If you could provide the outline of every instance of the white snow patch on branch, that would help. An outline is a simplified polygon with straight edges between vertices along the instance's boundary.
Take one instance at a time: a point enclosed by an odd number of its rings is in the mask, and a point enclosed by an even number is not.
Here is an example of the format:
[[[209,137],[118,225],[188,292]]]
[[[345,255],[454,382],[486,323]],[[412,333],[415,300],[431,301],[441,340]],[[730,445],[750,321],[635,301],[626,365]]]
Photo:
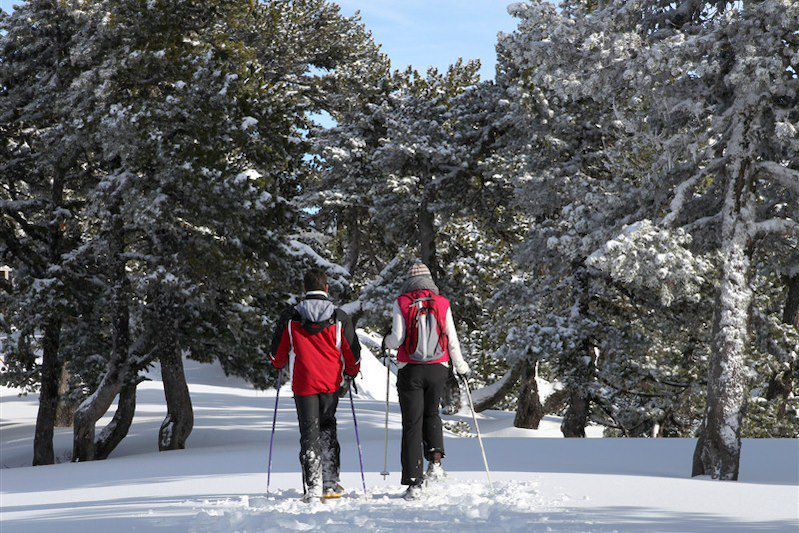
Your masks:
[[[248,181],[252,181],[256,180],[261,177],[263,177],[261,173],[254,169],[248,169],[244,171],[237,174],[234,180],[235,184],[240,184]]]
[[[241,129],[245,131],[258,124],[258,120],[253,117],[249,116],[247,116],[243,118],[241,125]]]

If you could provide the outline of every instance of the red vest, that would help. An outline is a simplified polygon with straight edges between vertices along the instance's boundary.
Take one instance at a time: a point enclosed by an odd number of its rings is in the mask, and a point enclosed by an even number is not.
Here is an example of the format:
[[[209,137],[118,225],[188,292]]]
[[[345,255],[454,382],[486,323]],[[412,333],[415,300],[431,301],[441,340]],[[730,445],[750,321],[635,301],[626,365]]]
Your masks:
[[[405,339],[398,349],[397,358],[398,362],[402,363],[419,364],[435,364],[446,363],[450,361],[448,345],[448,340],[446,336],[446,317],[450,308],[450,304],[449,300],[442,296],[435,294],[428,290],[420,290],[401,295],[397,300],[398,305],[402,315],[405,326],[406,336],[409,329],[408,325],[410,310],[410,306],[414,300],[421,298],[432,298],[436,313],[438,317],[440,330],[442,333],[441,341],[444,354],[439,359],[425,363],[421,363],[417,361],[412,361],[407,353]]]

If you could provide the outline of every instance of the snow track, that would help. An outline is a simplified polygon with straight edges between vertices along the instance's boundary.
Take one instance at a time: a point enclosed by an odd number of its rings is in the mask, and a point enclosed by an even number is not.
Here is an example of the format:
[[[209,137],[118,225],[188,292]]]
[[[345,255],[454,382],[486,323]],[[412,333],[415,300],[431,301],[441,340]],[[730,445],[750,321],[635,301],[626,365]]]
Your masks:
[[[367,499],[362,494],[352,493],[338,501],[316,502],[309,505],[298,500],[300,493],[296,491],[284,491],[271,498],[259,496],[217,502],[217,507],[204,509],[196,517],[192,529],[199,532],[224,530],[235,531],[259,531],[275,525],[282,529],[299,531],[320,530],[335,532],[349,532],[355,527],[367,530],[387,530],[442,531],[451,529],[484,531],[491,530],[520,531],[547,522],[547,510],[554,507],[540,495],[535,482],[502,482],[490,494],[482,483],[451,480],[426,487],[423,499],[408,502],[401,498],[402,492],[397,486],[375,488]]]

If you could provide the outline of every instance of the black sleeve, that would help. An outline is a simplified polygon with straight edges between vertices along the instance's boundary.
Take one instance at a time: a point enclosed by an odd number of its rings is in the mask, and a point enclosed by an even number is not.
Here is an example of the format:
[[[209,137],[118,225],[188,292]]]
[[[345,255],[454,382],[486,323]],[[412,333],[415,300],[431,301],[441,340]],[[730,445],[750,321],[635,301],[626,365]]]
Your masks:
[[[357,336],[353,322],[351,318],[347,313],[340,309],[337,310],[338,315],[338,319],[342,324],[343,334],[344,338],[348,343],[353,354],[356,364],[360,364],[360,356],[361,346]]]
[[[275,327],[273,332],[269,354],[270,358],[274,358],[280,345],[283,332],[289,322],[293,317],[296,311],[295,311],[294,307],[289,307],[283,311],[275,324]]]

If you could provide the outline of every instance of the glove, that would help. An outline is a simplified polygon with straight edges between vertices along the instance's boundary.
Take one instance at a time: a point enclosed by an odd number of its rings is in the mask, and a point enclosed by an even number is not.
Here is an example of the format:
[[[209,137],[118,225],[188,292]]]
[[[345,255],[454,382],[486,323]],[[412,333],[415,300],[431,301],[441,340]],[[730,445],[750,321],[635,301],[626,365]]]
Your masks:
[[[455,372],[457,376],[465,379],[469,377],[471,374],[471,370],[467,363],[464,362],[463,364],[458,366],[459,367],[455,369]]]
[[[345,375],[344,380],[345,380],[345,384],[344,388],[345,390],[350,387],[354,390],[355,394],[359,392],[355,381],[355,377],[347,375]]]
[[[384,366],[387,366],[392,359],[392,356],[385,344],[385,336],[381,345],[381,359]]]

